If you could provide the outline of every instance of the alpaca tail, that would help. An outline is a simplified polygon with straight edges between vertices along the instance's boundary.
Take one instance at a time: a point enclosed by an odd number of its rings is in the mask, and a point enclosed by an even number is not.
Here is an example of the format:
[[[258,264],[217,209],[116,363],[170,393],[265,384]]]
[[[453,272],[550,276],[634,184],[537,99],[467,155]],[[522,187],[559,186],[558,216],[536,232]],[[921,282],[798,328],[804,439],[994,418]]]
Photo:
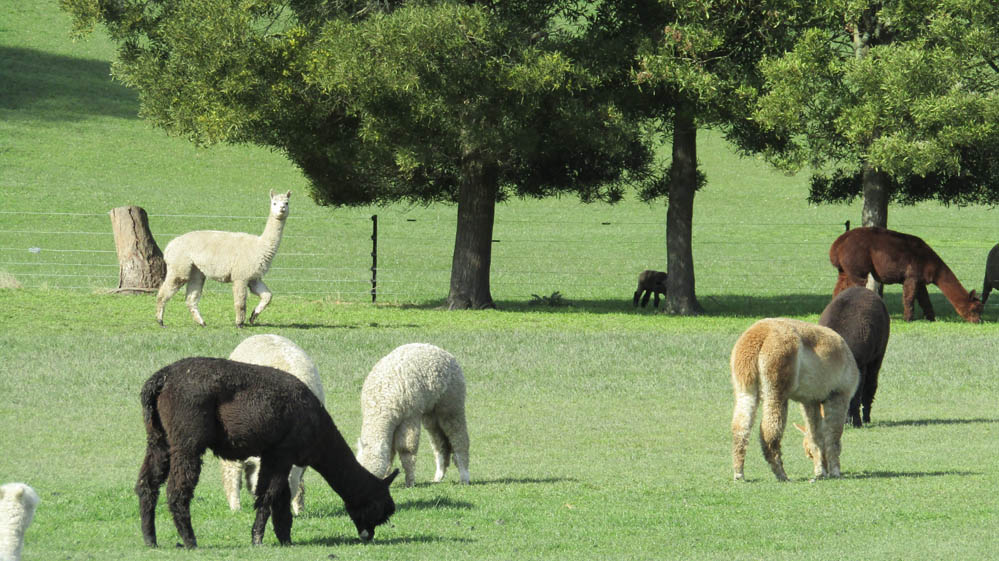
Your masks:
[[[167,368],[163,368],[151,376],[142,387],[140,398],[147,435],[150,444],[161,442],[165,442],[166,435],[159,416],[157,404],[158,398],[166,382],[169,373]]]

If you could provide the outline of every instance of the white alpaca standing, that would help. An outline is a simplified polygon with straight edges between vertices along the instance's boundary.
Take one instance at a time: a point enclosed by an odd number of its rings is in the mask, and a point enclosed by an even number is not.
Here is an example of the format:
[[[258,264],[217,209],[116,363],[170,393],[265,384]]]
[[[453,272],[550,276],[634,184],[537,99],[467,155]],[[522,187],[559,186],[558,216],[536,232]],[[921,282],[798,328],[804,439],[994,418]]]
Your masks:
[[[20,561],[25,531],[32,521],[35,510],[40,500],[36,492],[28,485],[21,483],[8,483],[0,487],[0,561]]]
[[[363,419],[357,454],[358,461],[376,476],[386,476],[398,452],[404,470],[407,488],[414,484],[415,458],[418,449],[421,420],[429,433],[436,458],[435,482],[442,481],[453,453],[462,483],[469,483],[469,439],[466,426],[465,407],[466,388],[463,373],[454,356],[434,345],[414,343],[400,346],[377,362],[363,384],[361,399]]]
[[[272,334],[263,334],[247,338],[236,347],[229,357],[231,360],[275,368],[288,372],[307,385],[321,403],[325,403],[324,391],[317,367],[305,351],[287,338]],[[226,497],[231,509],[235,511],[240,509],[240,491],[244,471],[249,490],[255,494],[260,457],[251,457],[243,461],[235,461],[221,460],[222,480]],[[299,515],[304,508],[304,467],[294,465],[289,475],[289,488],[293,494],[292,507],[294,514]]]
[[[272,294],[262,280],[278,248],[289,209],[290,190],[284,194],[276,194],[271,190],[270,216],[260,237],[251,234],[209,230],[193,231],[179,236],[168,243],[164,251],[164,258],[167,268],[166,276],[158,292],[156,319],[163,326],[163,313],[166,302],[186,283],[186,303],[195,321],[204,326],[198,307],[206,277],[221,282],[232,283],[237,326],[241,327],[245,320],[247,288],[261,298],[249,319],[251,325],[270,302]]]

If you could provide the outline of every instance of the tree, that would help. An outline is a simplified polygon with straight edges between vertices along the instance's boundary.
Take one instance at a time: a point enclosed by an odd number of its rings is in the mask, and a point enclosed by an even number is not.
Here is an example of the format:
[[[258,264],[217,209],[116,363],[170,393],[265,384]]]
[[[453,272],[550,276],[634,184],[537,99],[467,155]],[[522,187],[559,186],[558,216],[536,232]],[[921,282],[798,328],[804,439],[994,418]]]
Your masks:
[[[667,197],[667,257],[668,287],[665,310],[674,314],[695,314],[703,311],[696,298],[692,243],[693,204],[696,191],[705,183],[705,176],[699,171],[696,154],[697,129],[707,127],[722,130],[731,141],[744,150],[757,150],[780,140],[777,136],[764,134],[749,117],[757,87],[762,81],[757,65],[762,57],[780,52],[789,44],[787,37],[793,26],[783,2],[747,2],[743,0],[726,0],[707,3],[678,0],[648,1],[639,0],[630,2],[604,2],[589,19],[591,36],[596,44],[615,47],[613,58],[604,62],[604,67],[617,68],[625,74],[607,82],[615,88],[617,99],[631,117],[659,133],[646,137],[651,147],[668,135],[672,145],[671,161],[660,175],[645,183],[641,193],[645,200]]]
[[[755,117],[770,130],[790,143],[782,153],[770,153],[772,162],[793,172],[807,165],[818,171],[812,175],[810,197],[813,202],[845,201],[863,195],[862,224],[886,227],[889,202],[911,203],[934,199],[947,203],[999,203],[998,136],[995,124],[999,111],[999,65],[999,7],[989,0],[935,0],[907,1],[836,0],[807,7],[820,15],[802,28],[800,38],[787,54],[765,60],[761,66],[767,81]]]
[[[578,193],[584,201],[619,199],[626,169],[640,174],[650,158],[648,148],[639,141],[638,127],[623,118],[609,101],[595,96],[594,76],[563,53],[569,35],[558,27],[568,1],[446,2],[280,0],[61,0],[82,30],[102,22],[120,48],[113,72],[118,79],[139,89],[143,116],[171,132],[205,145],[218,142],[261,144],[285,152],[310,180],[313,199],[325,205],[357,205],[405,200],[421,203],[456,202],[458,215],[448,304],[450,308],[481,308],[494,306],[489,286],[493,219],[496,203],[510,196],[542,197],[564,192]]]

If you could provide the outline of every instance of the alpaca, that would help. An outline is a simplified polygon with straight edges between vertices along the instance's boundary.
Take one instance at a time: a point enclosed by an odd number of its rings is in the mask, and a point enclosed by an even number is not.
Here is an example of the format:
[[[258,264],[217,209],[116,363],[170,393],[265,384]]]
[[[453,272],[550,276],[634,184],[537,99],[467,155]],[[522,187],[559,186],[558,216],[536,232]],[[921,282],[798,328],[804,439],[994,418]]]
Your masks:
[[[166,277],[158,290],[156,319],[162,327],[165,303],[187,282],[186,302],[194,321],[200,325],[206,326],[198,307],[206,277],[221,282],[232,283],[237,327],[243,327],[246,311],[247,288],[261,299],[248,320],[252,324],[269,303],[273,295],[261,279],[267,272],[278,248],[289,209],[290,192],[279,194],[270,191],[270,214],[261,236],[244,233],[205,230],[188,232],[170,241],[163,252],[167,268]]]
[[[373,476],[354,459],[350,449],[318,398],[304,383],[278,369],[215,358],[194,357],[180,360],[157,371],[143,384],[141,399],[147,436],[147,449],[135,488],[139,501],[142,532],[146,545],[156,547],[155,512],[160,486],[167,481],[168,506],[185,548],[198,546],[191,523],[190,504],[200,473],[203,454],[207,448],[226,460],[241,460],[253,456],[261,457],[255,505],[256,515],[251,534],[253,545],[261,545],[268,517],[273,520],[274,532],[280,544],[289,546],[292,521],[288,476],[293,465],[313,467],[341,497],[362,541],[373,540],[375,527],[386,522],[396,509],[388,488],[398,471],[383,479]]]
[[[928,283],[936,284],[947,298],[961,317],[972,323],[979,323],[983,306],[973,290],[968,294],[952,271],[926,243],[918,237],[878,227],[864,227],[851,230],[839,236],[830,247],[830,262],[840,272],[834,291],[834,296],[849,286],[866,286],[868,273],[881,284],[903,284],[903,319],[911,322],[913,314],[913,300],[918,301],[926,319],[933,322],[935,316],[926,287]]]
[[[829,328],[792,319],[770,318],[757,321],[742,334],[734,345],[731,356],[731,375],[735,399],[732,423],[732,440],[734,480],[743,480],[746,450],[756,410],[762,400],[762,414],[760,437],[763,453],[777,479],[787,481],[781,454],[781,439],[786,425],[788,400],[798,401],[801,405],[808,435],[813,443],[814,477],[840,477],[841,437],[850,400],[857,386],[859,372],[848,345],[841,336]]]
[[[453,355],[433,345],[415,343],[400,346],[377,362],[363,384],[361,396],[363,419],[357,454],[358,461],[376,476],[387,474],[398,452],[405,474],[406,487],[414,485],[415,457],[418,449],[421,419],[430,436],[436,460],[436,471],[433,481],[438,482],[443,479],[452,454],[463,484],[469,484],[469,441],[466,424],[465,409],[466,388],[463,372]]]
[[[633,306],[637,308],[641,295],[641,306],[645,308],[650,298],[654,293],[654,307],[658,309],[660,301],[660,295],[666,296],[668,273],[650,270],[646,270],[638,275],[638,287],[634,294],[633,301]]]
[[[20,561],[25,531],[32,522],[35,510],[40,501],[39,497],[33,488],[23,483],[8,483],[0,487],[0,561]]]
[[[987,258],[982,296],[982,306],[984,306],[992,289],[999,288],[999,243],[990,250]]]
[[[870,423],[871,408],[878,382],[878,377],[888,342],[890,329],[890,317],[882,299],[873,291],[859,287],[849,287],[838,294],[826,307],[822,313],[818,324],[832,329],[842,336],[851,350],[858,367],[860,377],[857,390],[850,402],[848,415],[854,427],[861,427],[863,423]],[[861,405],[863,405],[863,418],[861,418]]]
[[[230,360],[275,368],[288,372],[307,385],[321,403],[325,403],[324,391],[318,370],[311,358],[295,343],[284,337],[272,334],[264,334],[250,337],[241,342],[229,356]],[[254,456],[242,461],[220,460],[223,486],[231,510],[236,511],[240,509],[240,489],[244,473],[251,493],[255,492],[260,461],[259,457]],[[293,514],[299,515],[304,508],[304,466],[293,466],[289,478],[289,487],[293,494],[292,503]]]

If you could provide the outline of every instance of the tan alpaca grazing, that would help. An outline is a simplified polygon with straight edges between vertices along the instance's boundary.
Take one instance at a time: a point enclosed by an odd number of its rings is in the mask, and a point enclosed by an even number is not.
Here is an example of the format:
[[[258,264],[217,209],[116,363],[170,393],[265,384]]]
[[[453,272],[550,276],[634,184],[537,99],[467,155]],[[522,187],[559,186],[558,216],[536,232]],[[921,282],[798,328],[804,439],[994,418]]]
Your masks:
[[[788,400],[799,401],[804,415],[806,435],[814,465],[814,477],[840,477],[841,438],[849,404],[858,384],[859,374],[853,355],[842,337],[829,328],[793,319],[770,318],[757,321],[739,337],[732,351],[731,370],[735,401],[732,423],[732,440],[734,480],[743,480],[745,455],[757,407],[762,401],[760,439],[764,455],[778,480],[788,481],[781,458],[781,440],[787,421]]]

